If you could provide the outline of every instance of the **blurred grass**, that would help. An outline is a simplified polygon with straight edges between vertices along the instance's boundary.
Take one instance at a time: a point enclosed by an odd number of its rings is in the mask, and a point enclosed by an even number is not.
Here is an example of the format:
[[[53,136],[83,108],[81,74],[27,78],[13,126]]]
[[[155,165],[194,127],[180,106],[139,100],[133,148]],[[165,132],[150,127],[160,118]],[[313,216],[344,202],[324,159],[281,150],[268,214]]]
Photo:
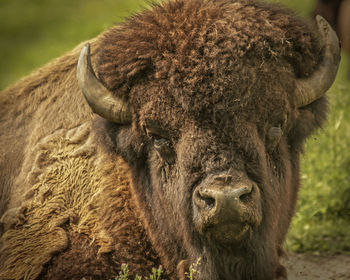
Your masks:
[[[350,252],[350,102],[350,83],[346,76],[349,72],[349,65],[350,57],[343,54],[339,75],[335,83],[329,92],[330,100],[330,113],[327,123],[321,131],[308,140],[306,147],[306,153],[302,160],[302,188],[299,196],[298,207],[286,244],[289,250],[302,252],[306,251],[320,253]],[[146,0],[42,0],[0,0],[0,89],[2,89],[45,63],[71,49],[80,42],[92,38],[117,22],[122,21],[124,17],[148,5]],[[287,5],[303,16],[309,16],[315,1],[295,0],[270,0]]]
[[[350,254],[350,130],[350,92],[349,69],[350,56],[343,53],[338,78],[328,93],[330,104],[330,112],[326,126],[307,141],[305,154],[302,160],[302,188],[299,197],[298,210],[294,218],[287,242],[287,248],[294,251],[311,251],[315,253],[332,253],[345,252]]]
[[[307,140],[305,150],[306,152],[302,159],[301,166],[302,177],[296,216],[295,214],[286,243],[286,249],[297,252],[311,252],[315,254],[330,254],[343,253],[350,254],[350,109],[350,55],[343,53],[336,81],[328,92],[330,107],[330,113],[326,123],[320,131]],[[300,15],[306,17],[310,15],[316,1],[294,0],[276,0],[275,2],[283,3],[293,9]]]
[[[145,0],[75,0],[71,1],[65,0],[0,0],[0,90],[28,73],[35,68],[39,67],[53,58],[58,56],[71,49],[80,42],[94,37],[117,22],[122,21],[125,17],[147,5]]]

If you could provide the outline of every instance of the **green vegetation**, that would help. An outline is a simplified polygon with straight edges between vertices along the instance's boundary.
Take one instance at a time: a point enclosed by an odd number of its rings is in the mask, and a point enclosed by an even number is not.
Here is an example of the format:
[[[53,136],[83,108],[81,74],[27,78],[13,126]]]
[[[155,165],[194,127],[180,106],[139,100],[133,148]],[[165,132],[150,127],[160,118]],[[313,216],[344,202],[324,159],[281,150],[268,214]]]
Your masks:
[[[186,272],[185,271],[186,279],[191,280],[193,280],[193,277],[198,273],[197,268],[197,267],[200,263],[200,259],[198,259],[196,263],[190,265],[189,270],[190,271]],[[122,264],[121,266],[121,270],[119,274],[120,275],[115,278],[115,280],[130,280],[129,277],[129,269],[127,264]],[[159,280],[163,279],[161,277],[163,272],[162,267],[157,268],[159,269],[152,268],[152,273],[149,277],[144,279],[148,280],[146,279],[153,280]],[[142,280],[141,276],[136,275],[134,279],[135,280]]]
[[[198,269],[197,269],[200,263],[201,259],[199,259],[201,258],[197,259],[196,263],[191,264],[189,268],[189,271],[187,272],[185,272],[186,277],[188,280],[192,280],[195,275],[199,276],[199,272]]]
[[[286,243],[288,249],[296,251],[327,252],[350,252],[350,110],[350,81],[346,76],[349,72],[349,66],[346,62],[350,61],[350,57],[343,55],[339,77],[329,93],[330,99],[330,115],[325,127],[315,135],[307,142],[305,154],[302,161],[302,187],[298,203],[298,211],[295,217]],[[93,37],[135,11],[149,5],[147,0],[77,0],[73,1],[63,0],[0,0],[0,89],[14,82],[34,69],[69,50],[82,41]],[[313,1],[293,0],[275,0],[294,8],[300,15],[307,16],[311,13]]]
[[[68,51],[81,42],[92,38],[99,34],[116,23],[121,21],[132,13],[140,10],[148,5],[146,0],[76,0],[72,1],[66,0],[33,0],[29,1],[21,0],[0,0],[0,90],[23,76],[29,74],[32,70],[41,66],[55,57],[59,56]]]
[[[299,197],[297,213],[294,218],[287,243],[287,248],[294,251],[309,251],[323,253],[350,252],[350,149],[350,82],[348,73],[350,57],[343,54],[342,62],[338,78],[328,93],[330,101],[330,114],[327,123],[321,131],[308,140],[306,147],[306,153],[302,160],[302,188]]]
[[[115,280],[129,280],[129,269],[127,264],[122,264],[121,267],[121,272],[120,270],[119,276],[116,277]],[[162,272],[163,272],[161,267],[157,268],[159,269],[152,268],[152,273],[149,277],[144,279],[155,280],[161,280],[161,278]],[[142,276],[136,275],[134,279],[135,280],[142,280]]]
[[[339,71],[337,79],[328,93],[330,104],[330,113],[327,121],[322,130],[307,141],[301,167],[302,174],[301,189],[297,206],[297,212],[293,219],[292,225],[285,245],[288,250],[299,252],[311,252],[317,254],[345,253],[350,254],[350,141],[350,56],[343,53]],[[291,0],[269,0],[273,2],[277,2],[288,6],[304,17],[310,16],[315,1]]]

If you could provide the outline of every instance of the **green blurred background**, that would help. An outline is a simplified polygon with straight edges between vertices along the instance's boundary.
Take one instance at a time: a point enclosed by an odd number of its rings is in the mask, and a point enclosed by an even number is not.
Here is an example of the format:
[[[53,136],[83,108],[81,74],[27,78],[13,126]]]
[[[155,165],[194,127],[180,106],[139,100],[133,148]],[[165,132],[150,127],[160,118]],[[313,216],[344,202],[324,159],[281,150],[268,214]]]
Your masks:
[[[298,210],[295,216],[286,244],[287,249],[299,252],[326,253],[328,254],[341,252],[350,254],[350,109],[350,83],[347,77],[349,69],[349,56],[344,54],[337,80],[329,92],[331,109],[328,121],[324,128],[307,142],[306,152],[302,161],[302,187],[298,204]],[[0,0],[0,90],[52,59],[63,54],[71,49],[80,42],[92,38],[134,12],[149,6],[149,1],[141,0]],[[309,17],[314,6],[316,0],[275,0],[288,6],[296,11],[300,16]]]

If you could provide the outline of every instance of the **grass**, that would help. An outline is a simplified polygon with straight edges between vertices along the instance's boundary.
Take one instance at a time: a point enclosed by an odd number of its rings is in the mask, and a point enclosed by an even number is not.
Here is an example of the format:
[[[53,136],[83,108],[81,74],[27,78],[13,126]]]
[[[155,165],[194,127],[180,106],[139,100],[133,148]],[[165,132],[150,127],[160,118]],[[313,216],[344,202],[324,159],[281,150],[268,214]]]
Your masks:
[[[193,280],[195,275],[199,273],[197,269],[197,268],[200,263],[200,259],[199,258],[196,262],[190,265],[188,272],[185,272],[185,276],[187,280]],[[120,275],[115,278],[115,280],[130,280],[129,277],[129,269],[127,264],[122,264],[121,266],[121,270],[119,274]],[[146,280],[160,280],[163,278],[161,277],[163,272],[162,267],[157,268],[159,269],[152,268],[152,274],[147,278],[144,279]],[[142,276],[136,275],[133,280],[142,280]]]
[[[127,264],[122,264],[121,266],[121,270],[119,274],[120,275],[116,277],[115,280],[129,280],[129,269]],[[152,270],[152,274],[147,278],[144,279],[148,280],[161,280],[161,276],[163,272],[162,268],[160,267],[157,269],[153,268]],[[136,275],[134,279],[135,280],[142,280],[142,276]],[[192,280],[192,278],[190,279]]]
[[[30,1],[20,0],[0,0],[0,90],[12,83],[21,77],[29,73],[34,69],[39,67],[53,58],[61,55],[65,52],[71,49],[80,42],[94,37],[116,23],[122,21],[125,17],[147,5],[147,0],[76,0],[72,1],[64,0],[34,0]]]
[[[294,218],[287,242],[287,247],[292,251],[322,253],[336,253],[341,252],[350,253],[350,149],[350,94],[349,68],[350,57],[343,54],[339,75],[335,83],[328,93],[330,102],[330,112],[327,123],[322,130],[308,140],[306,146],[306,153],[302,159],[302,188],[299,197],[298,210]]]
[[[303,252],[323,253],[350,252],[350,110],[350,84],[348,75],[350,58],[343,55],[339,76],[329,93],[330,99],[330,112],[328,121],[323,129],[317,134],[310,138],[306,145],[306,152],[302,160],[302,186],[296,214],[286,244],[287,248],[294,251]],[[80,0],[71,1],[65,0],[0,0],[0,90],[45,63],[71,49],[80,42],[93,37],[131,13],[138,10],[147,5],[147,0]],[[304,16],[308,16],[313,6],[312,1],[296,0],[275,0],[291,7]]]

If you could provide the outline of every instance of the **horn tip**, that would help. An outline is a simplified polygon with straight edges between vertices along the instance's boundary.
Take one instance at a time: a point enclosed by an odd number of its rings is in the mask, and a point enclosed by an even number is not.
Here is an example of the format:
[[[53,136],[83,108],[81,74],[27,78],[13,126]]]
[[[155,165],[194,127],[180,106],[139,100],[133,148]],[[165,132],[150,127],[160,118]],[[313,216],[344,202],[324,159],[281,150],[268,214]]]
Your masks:
[[[335,41],[333,40],[339,41],[339,40],[335,32],[327,20],[320,15],[316,15],[315,19],[316,19],[317,26],[319,31],[324,38],[330,37],[334,37],[330,40]]]
[[[79,74],[80,71],[79,70],[81,69],[84,62],[83,62],[85,57],[87,56],[87,50],[86,45],[84,45],[80,52],[80,54],[78,59],[77,68]]]
[[[327,21],[327,20],[320,15],[316,15],[316,22],[318,30],[322,33],[323,37],[327,36],[327,34],[333,30],[332,28]]]
[[[316,18],[317,26],[320,33],[323,38],[323,41],[325,41],[334,57],[334,62],[339,62],[340,60],[340,44],[339,39],[336,33],[327,21],[326,19],[319,15],[317,15]]]
[[[86,74],[87,70],[91,72],[90,67],[91,62],[90,59],[90,43],[86,43],[82,48],[78,59],[77,68],[77,72],[78,82],[81,82]],[[92,72],[94,75],[93,71]]]
[[[89,54],[90,56],[90,43],[86,43],[82,48],[80,52],[78,63],[80,63],[83,59],[83,58],[88,56]]]
[[[88,52],[89,54],[90,52],[90,44],[88,41],[83,47],[82,51],[83,50],[84,50]]]
[[[328,25],[328,22],[324,19],[325,18],[320,15],[318,13],[315,18],[316,18],[316,22],[319,23],[323,22],[321,23],[327,23]]]

